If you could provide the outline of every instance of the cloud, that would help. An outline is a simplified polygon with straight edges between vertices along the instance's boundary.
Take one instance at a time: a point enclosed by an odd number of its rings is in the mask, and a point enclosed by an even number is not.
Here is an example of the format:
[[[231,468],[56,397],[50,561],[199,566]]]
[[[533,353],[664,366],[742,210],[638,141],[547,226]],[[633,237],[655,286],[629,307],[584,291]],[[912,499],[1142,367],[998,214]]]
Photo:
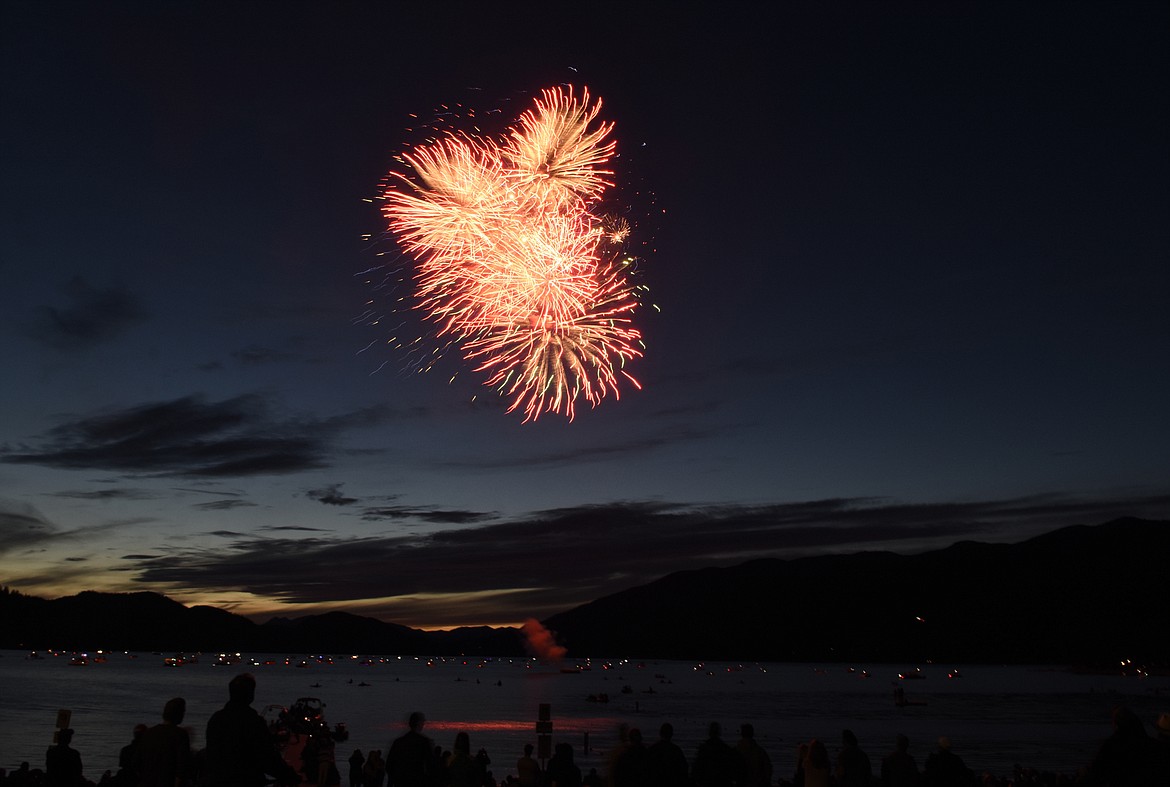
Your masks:
[[[230,510],[242,507],[254,507],[257,505],[253,502],[237,499],[227,499],[194,504],[193,503],[192,507],[199,510],[210,511],[219,511]]]
[[[384,411],[375,407],[322,420],[278,421],[270,417],[268,403],[258,395],[248,395],[212,403],[195,396],[143,405],[124,410],[82,417],[60,424],[41,437],[39,444],[23,450],[7,449],[0,453],[0,461],[42,465],[66,469],[95,469],[135,474],[217,478],[289,473],[328,466],[329,441],[341,431],[378,420]]]
[[[20,550],[34,549],[48,542],[83,542],[103,534],[146,523],[152,523],[152,519],[138,518],[116,520],[72,529],[63,529],[46,519],[43,515],[30,505],[10,500],[0,499],[0,554]]]
[[[289,352],[266,347],[251,346],[233,352],[232,357],[240,363],[249,366],[258,366],[273,363],[278,363],[296,360],[297,356]]]
[[[67,490],[51,493],[52,496],[73,499],[100,501],[125,500],[141,500],[156,499],[161,496],[160,493],[152,492],[146,490],[130,488],[114,488],[88,491],[82,490]]]
[[[357,502],[356,498],[347,497],[342,495],[340,489],[345,484],[337,483],[321,489],[310,490],[305,493],[308,498],[319,501],[324,504],[338,506],[345,506]]]
[[[734,505],[703,506],[650,502],[627,502],[543,511],[518,519],[433,533],[378,537],[238,538],[227,548],[187,549],[139,562],[139,582],[216,591],[244,591],[285,602],[314,604],[386,599],[386,613],[402,624],[428,626],[467,623],[474,605],[494,621],[515,621],[548,614],[681,570],[739,563],[751,559],[881,549],[908,552],[940,547],[966,537],[990,541],[1019,541],[1066,524],[1097,523],[1122,515],[1164,515],[1170,505],[1170,496],[1127,500],[1081,500],[1051,495],[997,501],[910,505],[878,499],[834,499],[751,507]]]
[[[380,506],[363,508],[361,518],[367,521],[390,520],[411,520],[439,524],[469,524],[486,521],[496,517],[496,513],[464,510],[435,509],[401,506]]]
[[[319,528],[303,526],[264,526],[257,529],[263,531],[282,531],[305,532],[331,532],[326,528]]]
[[[48,521],[32,506],[14,501],[0,499],[0,554],[37,545],[59,532],[57,528]]]
[[[41,306],[38,315],[29,332],[33,338],[49,346],[63,350],[78,350],[87,349],[115,338],[131,326],[144,320],[149,316],[136,297],[128,290],[117,287],[100,290],[78,275],[62,288],[67,302],[64,306]]]

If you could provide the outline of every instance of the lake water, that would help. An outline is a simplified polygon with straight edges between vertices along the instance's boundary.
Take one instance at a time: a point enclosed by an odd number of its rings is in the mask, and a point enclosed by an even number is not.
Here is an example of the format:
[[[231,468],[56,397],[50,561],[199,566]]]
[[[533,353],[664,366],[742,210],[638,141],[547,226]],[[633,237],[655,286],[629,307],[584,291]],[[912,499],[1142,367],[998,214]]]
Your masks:
[[[900,732],[907,734],[920,768],[940,735],[950,736],[954,750],[975,770],[1008,776],[1014,763],[1071,774],[1087,763],[1110,730],[1110,710],[1121,703],[1133,709],[1150,729],[1159,712],[1170,711],[1170,678],[1075,674],[1060,668],[960,665],[958,678],[947,678],[954,665],[922,665],[925,679],[898,681],[897,674],[908,665],[742,664],[664,661],[591,663],[591,670],[569,675],[557,667],[520,659],[487,660],[332,657],[332,662],[249,655],[237,666],[216,666],[214,653],[180,667],[167,667],[161,654],[109,654],[107,662],[71,667],[68,653],[31,661],[25,652],[0,650],[0,767],[13,769],[23,760],[42,768],[59,709],[68,709],[87,777],[96,781],[106,769],[116,770],[118,753],[137,723],[159,723],[164,702],[174,696],[184,696],[194,745],[201,748],[207,718],[227,700],[227,681],[241,670],[257,677],[256,710],[310,696],[322,699],[329,724],[344,722],[352,734],[335,752],[342,764],[353,750],[383,749],[404,730],[405,717],[415,709],[427,715],[426,734],[449,750],[458,731],[469,731],[473,749],[487,748],[497,780],[512,772],[525,743],[536,743],[535,724],[541,703],[551,705],[554,742],[569,741],[584,772],[595,766],[601,771],[622,722],[641,729],[650,743],[664,720],[675,725],[675,740],[691,758],[712,720],[723,724],[725,739],[734,744],[740,723],[752,722],[758,740],[771,755],[777,776],[791,777],[797,743],[816,737],[826,742],[832,757],[839,748],[842,728],[853,729],[876,769]],[[907,699],[918,704],[896,707],[892,688],[900,682]],[[605,693],[609,702],[590,702],[587,696]]]

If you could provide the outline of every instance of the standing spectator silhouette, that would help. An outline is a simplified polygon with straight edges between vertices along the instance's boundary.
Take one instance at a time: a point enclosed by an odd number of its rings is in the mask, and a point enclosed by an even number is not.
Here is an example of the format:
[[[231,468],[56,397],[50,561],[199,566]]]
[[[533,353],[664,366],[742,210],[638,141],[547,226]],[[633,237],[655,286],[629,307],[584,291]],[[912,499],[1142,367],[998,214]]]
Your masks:
[[[389,748],[386,761],[387,787],[434,787],[437,775],[437,764],[434,760],[431,741],[421,733],[425,723],[425,715],[417,711],[410,714],[408,721],[408,731],[394,741]]]
[[[686,784],[688,776],[688,764],[685,756],[680,747],[673,743],[673,726],[669,723],[663,723],[660,728],[660,739],[647,749],[647,784],[651,787],[673,787]]]
[[[769,754],[754,740],[754,726],[748,722],[740,726],[741,739],[736,746],[736,750],[740,757],[743,777],[740,783],[742,787],[767,787],[771,786],[773,769]]]
[[[803,787],[830,787],[831,765],[827,749],[821,740],[815,738],[809,742],[803,758]]]
[[[1139,717],[1126,707],[1118,706],[1112,711],[1113,732],[1102,744],[1088,769],[1088,784],[1102,787],[1136,787],[1151,783],[1155,754],[1154,749],[1155,743],[1149,738]]]
[[[188,731],[179,726],[185,717],[186,704],[184,698],[173,698],[164,705],[162,723],[148,729],[141,737],[136,752],[136,769],[138,773],[138,787],[183,787],[188,780],[191,764],[191,747]]]
[[[698,787],[729,787],[737,782],[739,771],[739,759],[735,751],[721,739],[721,725],[713,721],[708,728],[708,738],[699,746],[692,768],[692,779]]]
[[[928,756],[924,770],[924,781],[928,787],[967,787],[971,782],[971,773],[961,758],[951,751],[951,740],[944,735],[938,739],[937,750]]]
[[[610,775],[610,783],[615,787],[644,787],[647,776],[647,750],[643,743],[642,735],[639,728],[631,728],[628,732],[628,744],[613,761],[613,769]]]
[[[470,754],[470,746],[469,733],[462,731],[456,734],[453,750],[444,767],[444,783],[450,787],[482,787],[485,776],[485,768]]]
[[[915,761],[908,751],[909,742],[907,736],[899,733],[896,737],[895,751],[883,758],[881,766],[881,780],[883,787],[918,787],[920,780],[920,774]]]
[[[1155,724],[1156,736],[1153,748],[1153,774],[1156,784],[1170,784],[1170,713],[1161,713]]]
[[[371,751],[365,762],[363,769],[363,787],[383,787],[386,776],[385,766],[382,759],[381,750],[376,749]]]
[[[349,783],[350,787],[362,787],[363,783],[363,773],[365,758],[360,749],[355,749],[348,759],[349,767]]]
[[[45,787],[80,787],[84,784],[82,763],[79,752],[69,746],[73,736],[73,729],[65,728],[59,730],[57,734],[57,743],[48,749],[46,754]]]
[[[575,765],[572,745],[562,742],[555,745],[553,757],[549,761],[545,773],[547,787],[582,787],[582,775],[579,767]]]
[[[137,787],[139,781],[137,767],[137,752],[142,736],[147,731],[148,725],[139,723],[133,728],[132,741],[121,749],[119,755],[119,770],[115,776],[115,783],[120,787]]]
[[[835,772],[836,783],[840,787],[870,787],[872,780],[872,769],[870,760],[867,754],[859,748],[857,736],[848,728],[842,731],[842,742],[843,746],[837,757]]]
[[[541,773],[540,766],[532,756],[534,749],[533,744],[525,744],[522,757],[518,759],[516,765],[520,787],[539,787],[541,779]]]
[[[240,673],[229,682],[229,701],[211,716],[206,726],[206,746],[203,759],[206,787],[265,787],[267,780],[266,775],[275,777],[282,784],[298,784],[300,780],[295,770],[282,759],[263,719],[251,706],[255,696],[256,680],[250,673]]]

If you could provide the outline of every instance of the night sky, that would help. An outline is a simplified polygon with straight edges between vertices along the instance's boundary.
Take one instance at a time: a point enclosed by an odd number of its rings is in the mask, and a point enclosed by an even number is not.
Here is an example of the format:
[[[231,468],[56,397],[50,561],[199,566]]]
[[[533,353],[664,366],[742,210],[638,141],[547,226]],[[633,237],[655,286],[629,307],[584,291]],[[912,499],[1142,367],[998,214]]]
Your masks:
[[[1119,515],[1170,517],[1170,8],[1166,4],[974,3],[680,4],[655,12],[595,3],[17,3],[0,10],[0,583],[30,594],[150,590],[263,618],[338,608],[418,627],[520,623],[686,568],[862,549],[914,552],[963,540],[1016,541],[1068,524],[1096,524]],[[408,283],[390,286],[410,265],[384,231],[379,183],[436,112],[476,110],[485,126],[513,121],[542,87],[587,85],[616,126],[615,201],[635,225],[631,245],[647,295],[637,318],[647,347],[620,399],[526,424],[454,352],[425,374],[388,339],[417,326]]]

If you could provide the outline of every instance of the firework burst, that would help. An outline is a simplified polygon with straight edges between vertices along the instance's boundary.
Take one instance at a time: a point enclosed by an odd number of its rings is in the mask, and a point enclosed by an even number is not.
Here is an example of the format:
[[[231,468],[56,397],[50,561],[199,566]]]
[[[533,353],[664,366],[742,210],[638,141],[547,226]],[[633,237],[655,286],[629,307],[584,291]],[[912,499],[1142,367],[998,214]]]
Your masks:
[[[579,398],[595,406],[607,395],[619,397],[619,377],[640,388],[623,367],[641,354],[641,336],[632,319],[640,290],[629,282],[628,259],[619,260],[620,250],[631,230],[628,222],[596,214],[611,172],[603,168],[615,152],[611,123],[598,122],[602,102],[591,100],[587,89],[578,97],[571,88],[547,88],[501,142],[451,132],[402,156],[413,175],[393,174],[385,198],[385,215],[402,248],[415,258],[415,303],[440,336],[447,336],[501,394],[510,399],[509,412],[522,408],[527,422],[548,411],[573,418]]]

